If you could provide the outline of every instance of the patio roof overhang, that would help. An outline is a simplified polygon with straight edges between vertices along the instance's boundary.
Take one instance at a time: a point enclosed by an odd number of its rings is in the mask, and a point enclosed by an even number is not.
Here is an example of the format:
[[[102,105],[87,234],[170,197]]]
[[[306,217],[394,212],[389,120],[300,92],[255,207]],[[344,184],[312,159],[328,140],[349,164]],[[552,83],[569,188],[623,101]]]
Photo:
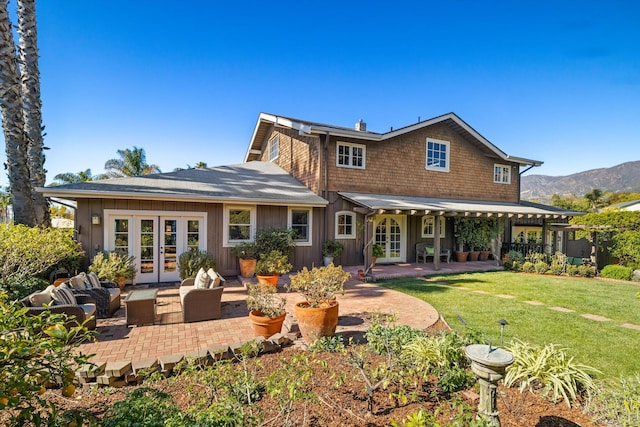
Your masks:
[[[526,202],[519,203],[448,199],[407,196],[338,192],[340,196],[359,206],[358,210],[366,214],[393,214],[416,215],[441,215],[453,217],[459,216],[464,217],[485,217],[527,219],[535,218],[542,219],[565,219],[569,217],[583,214],[584,213],[562,210],[554,207]]]

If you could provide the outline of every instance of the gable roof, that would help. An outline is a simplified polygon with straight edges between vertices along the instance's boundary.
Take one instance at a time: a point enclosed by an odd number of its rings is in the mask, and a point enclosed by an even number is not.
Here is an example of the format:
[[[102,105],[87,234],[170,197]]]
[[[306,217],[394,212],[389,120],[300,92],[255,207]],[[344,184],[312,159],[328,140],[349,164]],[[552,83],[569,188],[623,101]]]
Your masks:
[[[109,179],[41,188],[37,189],[48,197],[56,197],[73,200],[80,198],[115,198],[209,202],[227,202],[298,206],[325,206],[328,202],[314,193],[277,165],[270,162],[251,162],[239,164],[202,169],[189,169],[166,173],[161,173],[135,177]]]
[[[299,131],[299,135],[323,135],[328,133],[333,136],[353,138],[374,141],[384,141],[406,133],[439,123],[444,123],[461,135],[467,140],[489,156],[527,166],[540,166],[544,162],[511,156],[503,152],[455,114],[452,112],[401,128],[384,133],[379,133],[367,131],[360,131],[356,129],[302,120],[265,113],[260,114],[251,139],[250,144],[245,156],[245,161],[257,160],[261,153],[261,145],[263,140],[271,132],[272,127],[282,127]]]

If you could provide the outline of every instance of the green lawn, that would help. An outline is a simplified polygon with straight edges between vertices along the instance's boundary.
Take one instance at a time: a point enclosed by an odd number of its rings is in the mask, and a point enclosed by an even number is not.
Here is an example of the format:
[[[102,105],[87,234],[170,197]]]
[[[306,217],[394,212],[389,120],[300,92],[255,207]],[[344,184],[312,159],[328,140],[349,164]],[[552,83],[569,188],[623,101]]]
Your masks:
[[[551,343],[559,344],[580,362],[594,367],[609,375],[617,376],[640,372],[640,331],[622,327],[623,322],[640,325],[640,300],[636,295],[640,291],[640,287],[629,283],[612,282],[593,279],[571,278],[503,272],[489,272],[387,280],[378,283],[383,286],[415,296],[433,305],[454,330],[464,331],[464,326],[459,319],[458,314],[471,326],[485,332],[495,344],[499,344],[500,327],[497,322],[501,318],[508,320],[504,336],[505,344],[514,338],[540,345]],[[592,314],[612,319],[604,322],[582,318],[581,314]],[[572,313],[555,311],[550,307],[560,307],[576,311]],[[531,305],[525,301],[537,301],[545,305]],[[508,295],[516,298],[501,298],[496,295]]]

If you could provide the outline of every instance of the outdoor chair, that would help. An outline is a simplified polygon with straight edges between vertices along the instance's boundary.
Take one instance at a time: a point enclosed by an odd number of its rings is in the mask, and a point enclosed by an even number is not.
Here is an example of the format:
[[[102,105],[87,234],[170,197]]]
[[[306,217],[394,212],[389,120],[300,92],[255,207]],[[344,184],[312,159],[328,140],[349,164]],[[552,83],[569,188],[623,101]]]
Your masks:
[[[201,269],[196,277],[184,279],[181,284],[179,290],[181,304],[184,323],[218,319],[221,318],[221,299],[224,288],[225,279],[216,273],[211,268],[207,273]]]
[[[33,293],[21,300],[22,305],[28,309],[27,315],[36,316],[46,311],[65,314],[69,317],[64,325],[68,329],[76,326],[90,319],[85,326],[89,329],[96,329],[96,317],[95,319],[96,308],[95,301],[89,295],[81,294],[74,294],[72,301],[64,302],[54,300],[52,296],[55,286],[51,285],[42,291]]]
[[[89,295],[95,300],[97,308],[96,318],[110,318],[121,306],[121,290],[117,283],[105,281],[99,281],[95,273],[86,274],[82,273],[68,279],[68,283],[74,295],[83,294]]]
[[[416,263],[422,262],[426,263],[428,258],[435,259],[435,250],[432,246],[425,243],[417,243],[416,246]],[[451,249],[440,249],[440,259],[448,263],[450,262],[451,253]]]

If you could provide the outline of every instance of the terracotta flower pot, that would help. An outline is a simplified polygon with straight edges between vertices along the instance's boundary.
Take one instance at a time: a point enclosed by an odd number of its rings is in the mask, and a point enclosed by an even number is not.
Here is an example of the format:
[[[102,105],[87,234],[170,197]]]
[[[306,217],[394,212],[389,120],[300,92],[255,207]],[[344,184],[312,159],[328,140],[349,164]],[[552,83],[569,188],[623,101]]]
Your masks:
[[[459,262],[464,262],[466,261],[469,254],[469,252],[464,252],[458,251],[454,254],[456,254],[456,261]]]
[[[295,313],[300,331],[303,337],[307,343],[311,343],[321,337],[326,336],[334,336],[338,321],[339,304],[336,300],[332,300],[325,303],[323,307],[309,307],[308,302],[304,301],[296,304],[295,309]]]
[[[269,284],[275,287],[276,286],[280,276],[278,275],[256,275],[259,284]]]
[[[485,260],[483,261],[489,260],[490,254],[491,252],[487,250],[484,250],[480,252],[480,260]]]
[[[255,337],[262,336],[267,339],[281,331],[283,323],[286,317],[286,312],[277,317],[271,318],[262,315],[261,311],[253,310],[249,314],[249,318],[252,323]]]
[[[255,259],[247,259],[239,258],[240,272],[242,277],[246,278],[250,278],[254,276],[257,260]]]
[[[479,251],[472,251],[468,253],[470,254],[469,255],[468,260],[471,261],[478,261],[480,253]]]

